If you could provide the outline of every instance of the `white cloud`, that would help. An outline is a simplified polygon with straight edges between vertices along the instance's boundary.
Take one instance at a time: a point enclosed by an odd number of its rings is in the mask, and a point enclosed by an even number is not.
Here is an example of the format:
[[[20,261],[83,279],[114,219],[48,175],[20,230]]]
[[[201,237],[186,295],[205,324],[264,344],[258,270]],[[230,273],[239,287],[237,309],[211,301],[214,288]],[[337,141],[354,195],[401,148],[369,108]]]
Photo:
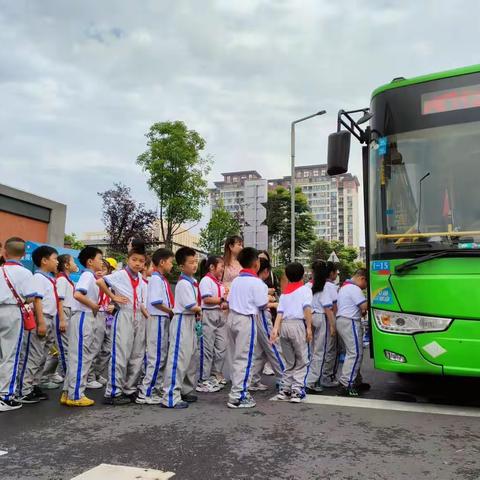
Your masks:
[[[333,2],[313,0],[246,1],[236,2],[221,0],[200,3],[189,0],[170,2],[99,1],[65,2],[58,0],[14,2],[0,0],[0,99],[2,106],[0,121],[2,182],[68,203],[67,229],[79,232],[100,228],[100,203],[95,192],[109,188],[115,180],[131,185],[138,199],[156,205],[134,160],[145,149],[145,133],[153,122],[180,119],[206,137],[208,151],[216,160],[210,179],[217,179],[222,171],[254,167],[268,178],[289,174],[289,122],[324,107],[329,114],[297,127],[297,158],[300,165],[326,161],[326,138],[335,127],[337,109],[367,106],[372,89],[398,76],[410,76],[476,63],[477,26],[480,6],[466,0],[455,2],[399,2],[383,0]],[[359,150],[354,148],[352,171],[361,175]]]

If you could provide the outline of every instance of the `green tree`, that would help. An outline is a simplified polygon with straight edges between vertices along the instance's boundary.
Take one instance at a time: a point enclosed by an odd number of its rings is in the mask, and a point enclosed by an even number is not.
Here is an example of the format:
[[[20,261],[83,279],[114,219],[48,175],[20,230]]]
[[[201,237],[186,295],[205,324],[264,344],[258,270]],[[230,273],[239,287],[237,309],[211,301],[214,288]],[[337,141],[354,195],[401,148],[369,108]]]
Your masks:
[[[224,243],[226,238],[232,235],[238,235],[240,232],[240,224],[234,216],[224,208],[223,204],[220,204],[213,212],[210,220],[205,228],[201,229],[200,236],[199,247],[211,254],[218,255],[222,255]]]
[[[312,262],[319,259],[323,260],[327,260],[332,252],[335,252],[339,260],[338,266],[340,273],[340,279],[343,281],[351,276],[362,264],[355,260],[359,257],[357,248],[345,246],[342,242],[336,240],[329,242],[323,239],[317,239],[312,245],[310,253],[310,259]]]
[[[195,130],[188,130],[186,124],[180,121],[154,123],[146,134],[147,142],[147,150],[137,157],[137,162],[148,175],[148,185],[156,193],[159,203],[159,213],[161,233],[166,247],[172,249],[173,237],[183,223],[197,222],[202,218],[201,209],[208,201],[208,187],[206,176],[210,170],[211,162],[210,157],[202,157],[201,153],[205,147],[205,141]]]
[[[78,239],[75,233],[70,233],[72,234],[65,234],[64,237],[64,246],[67,248],[76,249],[74,250],[79,250],[84,249],[85,245],[82,241]]]
[[[285,264],[290,260],[291,236],[291,196],[290,191],[283,187],[279,186],[275,190],[268,192],[268,198],[266,206],[267,212],[267,216],[266,223],[268,227],[270,249],[271,251],[275,245],[278,250],[278,256],[281,262]],[[295,195],[295,226],[296,256],[300,255],[309,248],[314,238],[314,221],[306,197],[303,193],[300,188],[296,188]]]

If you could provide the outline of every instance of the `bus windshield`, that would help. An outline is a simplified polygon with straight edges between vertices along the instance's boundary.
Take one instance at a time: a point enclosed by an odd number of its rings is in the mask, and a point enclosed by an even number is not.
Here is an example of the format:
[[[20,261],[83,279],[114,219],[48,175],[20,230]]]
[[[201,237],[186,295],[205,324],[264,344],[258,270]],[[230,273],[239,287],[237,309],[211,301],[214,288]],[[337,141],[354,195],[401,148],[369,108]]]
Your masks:
[[[370,210],[370,249],[373,257],[389,252],[409,251],[430,252],[435,250],[480,248],[480,121],[412,131],[377,139],[370,144],[369,200]]]

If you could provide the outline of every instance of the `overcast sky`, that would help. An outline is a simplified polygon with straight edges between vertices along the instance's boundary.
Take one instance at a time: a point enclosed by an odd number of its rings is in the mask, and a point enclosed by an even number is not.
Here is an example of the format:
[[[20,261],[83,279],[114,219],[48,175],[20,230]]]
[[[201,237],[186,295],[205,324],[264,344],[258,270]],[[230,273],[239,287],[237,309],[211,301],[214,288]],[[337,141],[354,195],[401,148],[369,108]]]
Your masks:
[[[0,177],[2,182],[67,204],[67,231],[82,232],[101,229],[101,204],[96,192],[109,188],[115,180],[131,186],[136,198],[154,208],[155,200],[134,160],[145,148],[144,134],[153,122],[180,119],[207,139],[207,150],[215,162],[209,181],[217,180],[223,171],[255,169],[268,178],[289,175],[289,122],[325,107],[329,115],[305,122],[297,130],[297,164],[325,163],[327,134],[334,130],[337,109],[368,106],[371,90],[397,76],[412,76],[477,63],[480,7],[476,1],[434,0],[374,1],[268,0],[164,1],[80,0],[0,0]],[[360,175],[359,156],[352,159],[352,172]]]

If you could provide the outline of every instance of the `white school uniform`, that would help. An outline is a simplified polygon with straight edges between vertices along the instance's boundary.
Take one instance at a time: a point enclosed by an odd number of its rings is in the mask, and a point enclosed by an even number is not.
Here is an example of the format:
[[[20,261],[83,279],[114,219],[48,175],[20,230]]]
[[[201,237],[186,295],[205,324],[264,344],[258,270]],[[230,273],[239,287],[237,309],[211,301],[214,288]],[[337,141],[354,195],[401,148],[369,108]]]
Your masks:
[[[200,348],[200,366],[199,381],[207,380],[213,375],[218,375],[222,374],[227,348],[226,314],[220,308],[220,304],[209,304],[205,303],[205,299],[210,298],[225,298],[225,288],[223,283],[212,277],[208,274],[201,279],[199,287],[202,300],[202,335],[199,340]]]
[[[140,396],[146,397],[150,397],[154,394],[160,394],[163,384],[168,354],[168,348],[170,317],[167,313],[157,308],[157,304],[172,309],[173,303],[169,293],[170,286],[167,279],[160,273],[155,271],[150,278],[148,284],[146,302],[146,307],[150,316],[146,323],[146,355],[147,359],[145,373],[140,390]]]
[[[170,327],[170,340],[163,392],[162,404],[171,409],[181,400],[181,396],[189,394],[194,390],[195,386],[196,367],[195,356],[197,340],[195,326],[196,320],[195,315],[190,309],[198,305],[198,286],[195,280],[182,274],[175,288],[175,298],[174,315]]]
[[[23,343],[22,352],[20,359],[20,375],[18,383],[19,397],[26,396],[32,391],[34,386],[39,384],[41,379],[41,375],[47,358],[49,347],[57,342],[55,336],[57,308],[56,281],[52,275],[38,270],[31,278],[30,283],[29,290],[34,292],[34,298],[41,299],[43,315],[46,326],[46,335],[42,337],[38,336],[36,330],[29,331],[25,336]]]
[[[15,290],[20,297],[24,299],[33,297],[34,292],[30,290],[32,274],[18,261],[7,260],[3,267],[0,267],[0,350],[2,358],[0,364],[0,399],[5,400],[10,400],[15,393],[17,384],[17,377],[19,370],[19,361],[22,348],[23,332],[23,322],[22,313],[13,294],[8,286],[4,276],[4,271]]]
[[[291,393],[302,397],[305,382],[308,371],[309,359],[309,354],[308,345],[306,339],[306,329],[304,319],[304,309],[312,307],[312,291],[309,286],[303,285],[290,293],[281,295],[279,300],[278,313],[283,315],[280,337],[280,341],[285,361],[285,369],[282,375],[280,386],[280,391],[284,393]]]
[[[253,361],[257,330],[255,318],[268,305],[268,287],[261,279],[249,272],[241,271],[238,277],[233,280],[228,299],[230,310],[228,316],[227,323],[232,341],[232,372],[231,377],[232,385],[229,397],[230,402],[235,403],[246,399],[253,374]]]
[[[75,286],[73,282],[67,274],[62,274],[57,277],[57,290],[59,299],[63,301],[63,311],[64,319],[67,325],[67,329],[65,332],[61,332],[59,328],[59,323],[57,320],[56,331],[56,336],[59,353],[59,360],[58,371],[61,376],[65,376],[68,362],[68,326],[70,322],[72,314],[72,308],[74,304],[74,297],[73,297]]]
[[[344,343],[346,352],[341,374],[339,381],[344,387],[353,388],[355,384],[361,365],[363,357],[363,327],[361,321],[361,311],[360,306],[367,301],[361,289],[351,281],[347,281],[339,290],[338,299],[338,307],[336,323],[337,332]]]
[[[141,311],[141,307],[144,302],[143,297],[145,290],[141,274],[135,275],[127,268],[103,277],[108,286],[112,288],[116,294],[129,298],[129,303],[121,306],[115,317],[112,329],[112,347],[107,386],[105,392],[106,397],[114,397],[123,394],[130,395],[136,392],[139,378],[141,373],[145,352],[145,335],[146,321]]]
[[[68,344],[69,348],[67,360],[67,375],[63,391],[67,391],[69,400],[78,400],[83,397],[87,381],[87,376],[93,361],[92,344],[93,338],[94,326],[96,319],[91,309],[73,298],[72,307],[72,313],[68,327]],[[91,301],[97,305],[99,296],[99,288],[96,284],[96,278],[94,272],[87,269],[81,275],[75,287],[75,292],[79,292],[83,294]]]

